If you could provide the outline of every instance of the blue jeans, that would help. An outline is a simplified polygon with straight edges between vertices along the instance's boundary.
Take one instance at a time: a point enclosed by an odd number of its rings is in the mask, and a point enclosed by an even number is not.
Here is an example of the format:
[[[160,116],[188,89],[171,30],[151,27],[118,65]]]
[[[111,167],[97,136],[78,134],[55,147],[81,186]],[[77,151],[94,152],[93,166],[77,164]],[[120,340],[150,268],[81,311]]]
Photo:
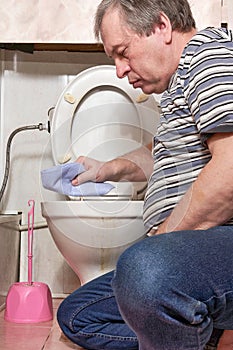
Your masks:
[[[80,288],[65,299],[58,310],[58,322],[65,335],[75,343],[87,349],[96,350],[131,350],[135,349],[146,350],[203,350],[208,342],[213,343],[218,341],[218,330],[216,338],[216,330],[233,329],[233,227],[223,226],[203,231],[187,231],[175,232],[149,237],[127,249],[120,257],[115,273],[111,272],[88,283]]]

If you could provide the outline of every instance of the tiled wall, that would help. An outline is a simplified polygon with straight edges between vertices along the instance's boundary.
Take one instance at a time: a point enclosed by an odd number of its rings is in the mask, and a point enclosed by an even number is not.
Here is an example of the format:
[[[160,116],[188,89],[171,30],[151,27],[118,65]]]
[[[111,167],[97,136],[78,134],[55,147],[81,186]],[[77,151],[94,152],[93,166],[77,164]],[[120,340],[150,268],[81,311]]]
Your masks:
[[[202,29],[208,26],[220,26],[221,20],[222,12],[221,8],[222,0],[209,0],[205,1],[199,0],[188,0],[190,4],[192,11],[196,21],[197,27],[198,29]]]
[[[31,42],[38,43],[44,42],[51,43],[91,43],[95,42],[92,29],[95,10],[100,0],[41,0],[23,0],[19,1],[15,0],[1,0],[0,13],[0,42],[7,43]],[[192,9],[197,21],[197,25],[200,29],[209,25],[219,26],[221,22],[222,17],[226,17],[224,13],[229,12],[232,7],[232,0],[189,0]],[[220,6],[223,4],[224,9]]]
[[[39,43],[43,42],[62,43],[66,42],[73,43],[94,42],[92,27],[94,11],[100,0],[40,0],[23,0],[19,1],[15,0],[1,0],[0,13],[0,42],[30,42]]]

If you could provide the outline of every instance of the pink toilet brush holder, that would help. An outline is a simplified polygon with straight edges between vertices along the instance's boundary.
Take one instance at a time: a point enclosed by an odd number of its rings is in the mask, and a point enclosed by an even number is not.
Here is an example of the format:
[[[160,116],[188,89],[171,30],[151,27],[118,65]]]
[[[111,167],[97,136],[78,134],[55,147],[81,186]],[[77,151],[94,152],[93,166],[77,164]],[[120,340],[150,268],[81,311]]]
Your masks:
[[[32,282],[32,248],[33,238],[34,216],[34,200],[29,200],[28,205],[32,205],[31,209],[28,214],[28,282],[17,282],[12,285],[9,289],[6,300],[6,306],[5,310],[4,319],[11,322],[20,323],[33,323],[44,322],[49,321],[53,319],[53,312],[52,297],[51,292],[47,284],[40,282]]]

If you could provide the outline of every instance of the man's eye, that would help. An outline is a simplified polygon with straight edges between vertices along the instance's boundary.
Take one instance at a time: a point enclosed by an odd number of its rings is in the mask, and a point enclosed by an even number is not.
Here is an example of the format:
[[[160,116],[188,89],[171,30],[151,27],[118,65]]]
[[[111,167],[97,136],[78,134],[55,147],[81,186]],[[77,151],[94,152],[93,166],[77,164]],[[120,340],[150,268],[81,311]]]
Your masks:
[[[127,48],[126,48],[120,52],[120,55],[123,57],[127,57]]]

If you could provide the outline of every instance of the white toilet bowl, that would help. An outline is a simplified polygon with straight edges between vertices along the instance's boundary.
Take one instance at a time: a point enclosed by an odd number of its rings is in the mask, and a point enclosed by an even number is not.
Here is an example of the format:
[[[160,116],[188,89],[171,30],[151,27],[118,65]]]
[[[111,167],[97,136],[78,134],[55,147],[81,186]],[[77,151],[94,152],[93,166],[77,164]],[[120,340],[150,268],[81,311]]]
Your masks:
[[[42,203],[42,214],[46,218],[50,232],[58,248],[67,262],[78,276],[82,284],[102,274],[114,269],[118,257],[125,249],[135,242],[145,237],[142,219],[142,211],[143,201],[84,201],[79,202],[69,201],[46,202]]]
[[[159,118],[158,104],[153,96],[144,96],[140,90],[133,89],[125,79],[121,80],[116,77],[114,66],[97,66],[82,72],[68,85],[61,95],[54,111],[51,129],[51,140],[53,157],[55,164],[75,161],[79,155],[85,155],[102,161],[106,161],[128,152],[150,142],[156,129]],[[122,183],[111,183],[116,187],[106,195],[100,197],[70,198],[60,201],[45,201],[41,203],[42,215],[46,218],[50,232],[56,245],[67,262],[76,273],[83,284],[96,277],[113,269],[119,256],[126,248],[145,237],[145,233],[142,218],[143,200],[137,200],[137,194],[146,184]]]

